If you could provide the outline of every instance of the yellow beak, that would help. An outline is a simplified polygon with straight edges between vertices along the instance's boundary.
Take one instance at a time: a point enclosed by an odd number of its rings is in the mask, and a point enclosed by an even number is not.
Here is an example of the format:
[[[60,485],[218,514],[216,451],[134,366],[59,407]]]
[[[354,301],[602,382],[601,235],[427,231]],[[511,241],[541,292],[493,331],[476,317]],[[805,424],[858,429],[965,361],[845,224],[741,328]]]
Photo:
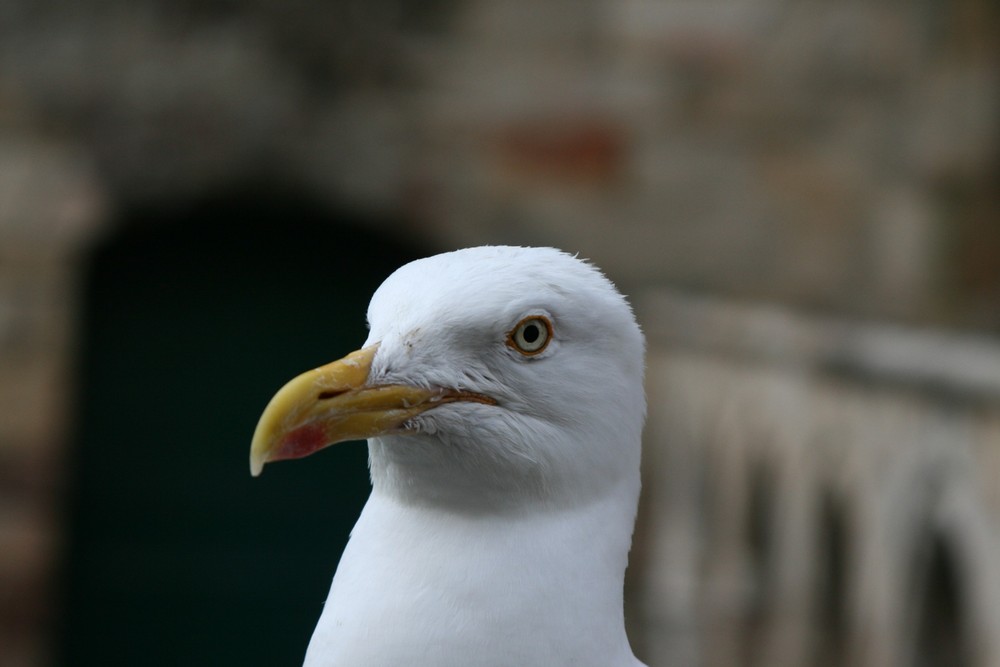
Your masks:
[[[252,476],[258,476],[267,462],[304,457],[325,447],[342,441],[362,439],[405,430],[405,423],[420,413],[447,402],[466,401],[495,404],[494,399],[471,392],[437,388],[426,388],[403,385],[368,385],[367,381],[378,344],[354,352],[337,361],[301,374],[289,382],[276,393],[262,413],[253,436],[250,455],[250,468]]]

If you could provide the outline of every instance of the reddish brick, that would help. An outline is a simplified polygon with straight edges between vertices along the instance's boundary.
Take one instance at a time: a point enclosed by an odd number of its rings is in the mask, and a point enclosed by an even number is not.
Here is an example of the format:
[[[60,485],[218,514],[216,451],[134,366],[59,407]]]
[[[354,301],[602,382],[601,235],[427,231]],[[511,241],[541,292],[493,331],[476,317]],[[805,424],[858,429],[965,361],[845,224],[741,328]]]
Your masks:
[[[605,184],[621,176],[626,158],[629,143],[624,125],[611,119],[584,117],[572,118],[553,117],[532,119],[514,123],[498,132],[495,143],[500,162],[508,169],[522,176],[568,183]]]

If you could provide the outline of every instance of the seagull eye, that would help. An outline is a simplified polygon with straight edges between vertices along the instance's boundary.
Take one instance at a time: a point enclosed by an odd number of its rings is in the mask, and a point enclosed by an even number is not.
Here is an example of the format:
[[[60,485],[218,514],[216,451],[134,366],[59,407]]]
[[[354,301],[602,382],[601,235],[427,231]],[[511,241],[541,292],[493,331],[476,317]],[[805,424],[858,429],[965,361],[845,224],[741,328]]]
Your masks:
[[[553,331],[551,323],[547,318],[540,316],[531,316],[520,321],[512,331],[508,333],[507,344],[523,354],[529,356],[538,354],[544,350],[551,339]]]

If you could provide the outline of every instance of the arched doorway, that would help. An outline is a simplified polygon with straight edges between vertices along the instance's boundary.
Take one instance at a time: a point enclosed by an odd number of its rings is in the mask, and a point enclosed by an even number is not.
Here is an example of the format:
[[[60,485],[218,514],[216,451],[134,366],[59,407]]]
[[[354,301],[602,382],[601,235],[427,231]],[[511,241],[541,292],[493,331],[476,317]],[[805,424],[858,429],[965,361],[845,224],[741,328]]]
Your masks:
[[[58,658],[61,665],[299,665],[343,545],[368,493],[365,446],[334,447],[306,461],[272,466],[256,481],[248,473],[249,439],[262,407],[278,387],[293,375],[357,348],[365,338],[365,310],[372,291],[395,267],[421,253],[372,234],[350,216],[338,216],[301,200],[245,194],[182,206],[131,211],[118,234],[95,250],[87,268],[83,341],[79,356],[77,433],[68,476],[68,526]]]

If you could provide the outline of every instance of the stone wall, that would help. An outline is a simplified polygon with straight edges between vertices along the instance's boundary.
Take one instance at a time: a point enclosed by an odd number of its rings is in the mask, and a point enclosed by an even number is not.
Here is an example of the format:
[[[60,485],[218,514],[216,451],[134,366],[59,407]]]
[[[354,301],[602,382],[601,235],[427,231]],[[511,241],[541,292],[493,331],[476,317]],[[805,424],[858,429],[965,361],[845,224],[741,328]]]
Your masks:
[[[90,160],[58,143],[24,135],[0,139],[0,320],[0,662],[13,667],[47,664],[46,631],[53,618],[52,593],[55,559],[60,542],[59,500],[61,463],[70,426],[74,324],[79,261],[85,244],[96,236],[107,206]]]
[[[434,172],[462,176],[438,179],[438,205],[429,218],[465,241],[526,239],[539,243],[571,242],[629,285],[671,284],[876,316],[928,321],[983,321],[983,297],[995,293],[997,248],[987,220],[997,220],[996,188],[972,182],[997,170],[997,16],[982,2],[872,5],[854,2],[788,4],[764,0],[744,3],[635,0],[613,3],[512,2],[470,4],[455,23],[458,38],[442,54],[426,96]],[[975,278],[966,265],[976,255]]]

